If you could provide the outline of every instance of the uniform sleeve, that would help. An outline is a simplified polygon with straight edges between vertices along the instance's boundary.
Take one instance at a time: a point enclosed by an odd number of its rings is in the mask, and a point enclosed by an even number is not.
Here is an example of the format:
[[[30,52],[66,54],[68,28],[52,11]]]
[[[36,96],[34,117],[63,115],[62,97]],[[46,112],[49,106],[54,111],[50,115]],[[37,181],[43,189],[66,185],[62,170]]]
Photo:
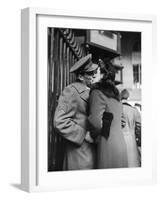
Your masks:
[[[93,90],[91,93],[89,103],[90,110],[89,113],[89,118],[88,116],[90,131],[92,135],[92,136],[96,136],[100,134],[102,127],[102,120],[103,114],[105,110],[106,106],[105,101],[102,94],[101,94],[99,90]]]
[[[141,125],[141,115],[137,109],[135,107],[134,109],[135,113],[134,111],[135,119],[136,124],[137,123],[140,123]]]
[[[86,131],[83,127],[80,126],[73,120],[75,115],[77,111],[77,105],[76,92],[74,88],[65,88],[62,94],[59,99],[58,105],[55,112],[54,119],[54,127],[58,130],[60,135],[66,139],[78,145],[81,145],[84,140],[85,135]]]

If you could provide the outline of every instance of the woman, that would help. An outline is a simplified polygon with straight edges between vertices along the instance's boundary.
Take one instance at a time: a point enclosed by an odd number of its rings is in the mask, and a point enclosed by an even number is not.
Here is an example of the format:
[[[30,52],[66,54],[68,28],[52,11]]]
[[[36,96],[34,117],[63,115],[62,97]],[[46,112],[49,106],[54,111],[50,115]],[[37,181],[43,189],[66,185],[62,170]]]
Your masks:
[[[89,124],[90,128],[91,136],[97,140],[97,168],[101,169],[104,168],[123,168],[128,167],[127,156],[127,151],[125,142],[123,134],[121,130],[121,122],[122,106],[120,101],[118,89],[115,86],[114,81],[115,77],[115,73],[114,68],[110,62],[103,63],[102,60],[99,64],[100,68],[100,80],[91,91],[90,95],[89,106]],[[106,113],[106,118],[104,121],[104,113]]]

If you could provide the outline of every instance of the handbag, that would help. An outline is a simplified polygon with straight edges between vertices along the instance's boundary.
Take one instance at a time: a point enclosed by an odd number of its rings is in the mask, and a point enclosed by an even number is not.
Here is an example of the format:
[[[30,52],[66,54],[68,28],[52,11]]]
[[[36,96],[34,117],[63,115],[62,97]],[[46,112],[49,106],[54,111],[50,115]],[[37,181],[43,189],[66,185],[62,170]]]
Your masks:
[[[101,135],[107,139],[108,139],[110,133],[110,129],[113,118],[113,114],[109,112],[104,112],[103,115],[102,119],[103,123],[102,130],[101,131]]]

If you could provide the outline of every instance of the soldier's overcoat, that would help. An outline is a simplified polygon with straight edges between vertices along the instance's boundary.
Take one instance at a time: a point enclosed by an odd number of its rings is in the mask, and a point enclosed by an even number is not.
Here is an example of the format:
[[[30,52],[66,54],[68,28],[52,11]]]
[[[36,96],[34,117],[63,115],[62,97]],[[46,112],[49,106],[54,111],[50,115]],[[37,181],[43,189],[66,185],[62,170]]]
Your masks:
[[[58,105],[55,112],[54,121],[54,125],[55,127],[58,131],[60,135],[66,139],[66,147],[64,161],[64,170],[71,170],[88,169],[92,169],[94,166],[94,149],[93,144],[89,143],[85,140],[85,136],[87,131],[87,116],[89,93],[89,88],[87,88],[87,86],[80,82],[75,82],[66,87],[62,93],[59,99]]]

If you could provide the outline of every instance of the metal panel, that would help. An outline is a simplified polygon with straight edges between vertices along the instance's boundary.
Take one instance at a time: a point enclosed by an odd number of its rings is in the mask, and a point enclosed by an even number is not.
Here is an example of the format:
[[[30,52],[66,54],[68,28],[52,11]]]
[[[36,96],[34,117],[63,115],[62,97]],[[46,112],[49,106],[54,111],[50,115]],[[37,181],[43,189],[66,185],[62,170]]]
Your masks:
[[[69,73],[70,67],[77,61],[80,56],[80,52],[78,57],[76,50],[75,52],[74,49],[75,48],[78,50],[78,45],[77,48],[76,48],[76,44],[73,37],[72,30],[65,31],[70,33],[70,35],[63,35],[61,29],[55,28],[49,28],[48,31],[48,170],[51,171],[58,171],[62,170],[63,164],[64,153],[65,145],[65,139],[62,138],[57,132],[54,128],[53,124],[54,114],[58,101],[58,99],[63,89],[69,84],[75,80],[75,76]]]

